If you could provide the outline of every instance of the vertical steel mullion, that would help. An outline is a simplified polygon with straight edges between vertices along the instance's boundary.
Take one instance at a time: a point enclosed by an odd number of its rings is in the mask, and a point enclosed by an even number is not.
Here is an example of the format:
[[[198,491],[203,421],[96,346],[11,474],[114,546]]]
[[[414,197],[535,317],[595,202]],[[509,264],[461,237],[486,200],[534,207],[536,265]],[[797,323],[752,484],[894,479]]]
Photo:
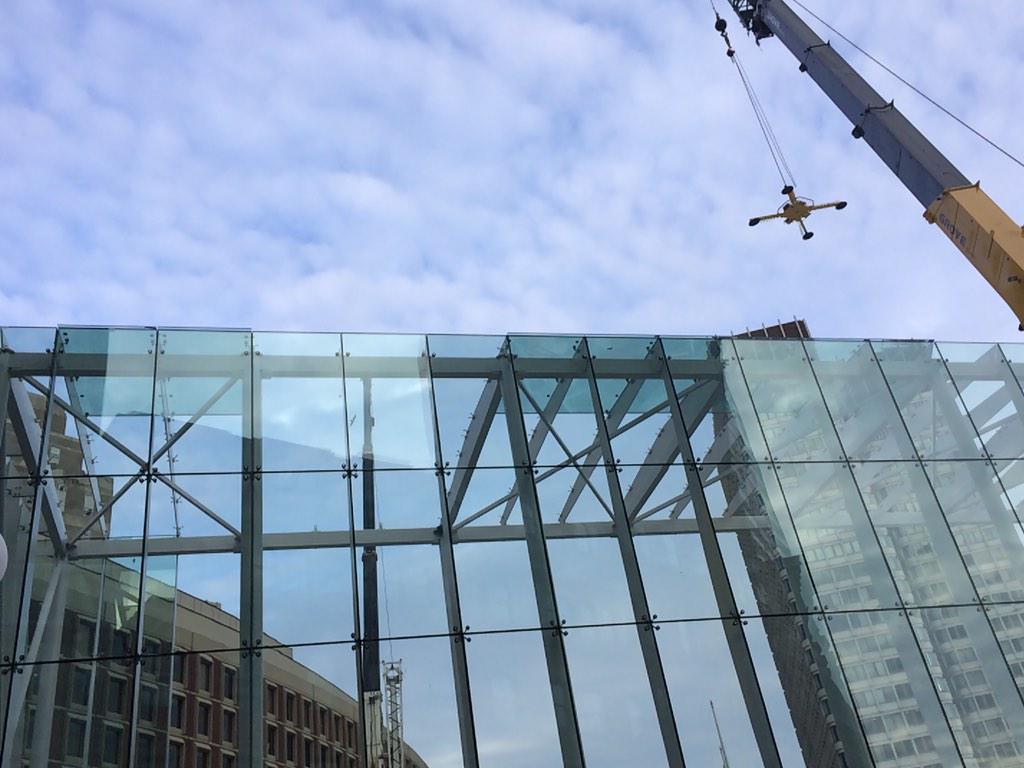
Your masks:
[[[347,506],[349,533],[350,570],[353,620],[352,645],[357,691],[356,713],[357,735],[356,751],[366,755],[366,733],[363,712],[364,692],[362,675],[363,665],[360,608],[358,589],[358,569],[355,542],[355,529],[354,488],[353,479],[358,468],[353,456],[351,448],[349,405],[349,392],[347,387],[346,356],[344,348],[344,334],[339,334],[339,356],[341,360],[342,391],[345,441],[347,459],[345,474],[347,493]]]
[[[887,572],[898,600],[903,608],[907,608],[897,579],[885,551],[880,535],[868,510],[867,504],[842,441],[839,431],[825,397],[821,384],[811,360],[811,355],[807,345],[807,340],[800,339],[803,356],[838,445],[844,454],[842,463],[849,474],[850,481],[856,492],[856,502],[862,509],[873,540]],[[937,683],[929,670],[928,658],[906,610],[899,610],[921,661],[923,672],[935,697],[935,705],[947,727],[951,741],[958,757],[963,761],[964,757],[943,702]],[[889,392],[908,438],[909,434],[894,396],[890,388]],[[881,370],[873,345],[868,341],[872,355]],[[888,388],[888,381],[882,373],[883,380]],[[908,679],[912,679],[909,671],[906,671]],[[897,638],[893,638],[895,646]]]
[[[146,662],[142,655],[145,626],[146,593],[147,589],[149,527],[152,487],[156,481],[153,460],[156,404],[156,383],[159,354],[157,332],[154,331],[152,348],[153,358],[149,420],[149,428],[146,470],[144,477],[145,483],[144,508],[140,560],[138,603],[132,664],[133,673],[132,698],[130,707],[128,765],[136,766],[137,734],[139,711],[139,702],[141,687],[142,667]],[[149,663],[156,663],[155,659]]]
[[[618,466],[615,460],[608,426],[603,416],[604,412],[588,342],[585,337],[582,342],[593,409],[597,426],[599,450],[605,464],[614,517],[614,529],[621,557],[640,645],[668,764],[672,768],[683,768],[685,761],[660,653],[654,630],[653,617],[649,607],[622,492]]]
[[[660,336],[657,341],[659,359],[671,416],[681,455],[695,514],[696,522],[725,636],[762,761],[767,768],[781,768],[782,764],[738,610],[704,490],[703,479],[695,458],[663,343]]]
[[[528,552],[552,699],[564,768],[581,768],[585,765],[584,754],[568,667],[567,658],[548,557],[543,526],[533,474],[534,470],[529,450],[510,341],[506,339],[501,358],[500,386],[505,404],[505,411]]]
[[[262,529],[262,497],[261,474],[262,467],[261,370],[255,360],[252,333],[247,342],[249,376],[242,375],[242,484],[240,588],[240,641],[239,678],[240,712],[245,712],[245,721],[240,730],[240,764],[249,768],[262,767],[263,727],[263,682],[262,657],[258,648],[262,643],[263,632],[262,561],[263,552]]]
[[[28,529],[25,533],[24,562],[21,571],[21,592],[19,596],[18,614],[14,624],[14,635],[11,646],[10,671],[11,682],[8,686],[6,707],[7,715],[3,722],[3,732],[0,741],[0,765],[6,765],[11,762],[9,752],[13,748],[24,703],[20,704],[16,712],[10,711],[15,700],[14,691],[20,678],[15,678],[17,662],[22,655],[21,651],[26,639],[34,573],[33,555],[40,524],[41,488],[43,481],[43,468],[49,466],[47,458],[58,350],[60,342],[59,327],[54,332],[54,342],[51,350],[49,383],[40,434],[40,442],[33,480],[33,494],[32,509]],[[16,538],[9,546],[9,553],[16,553],[18,543]],[[7,414],[0,414],[0,419],[6,420]],[[28,681],[20,684],[27,689]]]
[[[439,549],[446,610],[450,632],[449,639],[463,762],[464,768],[477,768],[479,762],[470,686],[464,627],[459,596],[449,507],[441,445],[440,430],[429,341],[426,336],[427,365],[439,496],[442,514]],[[480,445],[487,435],[481,435]]]

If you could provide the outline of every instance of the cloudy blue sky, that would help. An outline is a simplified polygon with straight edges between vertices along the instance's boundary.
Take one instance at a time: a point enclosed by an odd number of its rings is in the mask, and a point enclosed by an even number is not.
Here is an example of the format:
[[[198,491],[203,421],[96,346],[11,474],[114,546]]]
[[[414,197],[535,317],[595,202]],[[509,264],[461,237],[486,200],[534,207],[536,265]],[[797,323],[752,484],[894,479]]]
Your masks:
[[[266,3],[7,0],[0,16],[0,324],[99,323],[248,326],[264,329],[724,333],[801,315],[818,335],[1017,340],[1016,320],[863,143],[851,140],[848,125],[775,40],[758,48],[734,26],[734,38],[788,153],[801,192],[817,199],[846,198],[851,207],[815,220],[816,239],[806,244],[784,225],[747,228],[748,217],[777,207],[779,184],[704,0],[430,2]],[[1024,23],[1015,2],[809,0],[812,8],[997,140],[1022,154],[1020,80]],[[855,54],[852,60],[973,179],[979,179],[1016,220],[1024,219],[1023,172]]]

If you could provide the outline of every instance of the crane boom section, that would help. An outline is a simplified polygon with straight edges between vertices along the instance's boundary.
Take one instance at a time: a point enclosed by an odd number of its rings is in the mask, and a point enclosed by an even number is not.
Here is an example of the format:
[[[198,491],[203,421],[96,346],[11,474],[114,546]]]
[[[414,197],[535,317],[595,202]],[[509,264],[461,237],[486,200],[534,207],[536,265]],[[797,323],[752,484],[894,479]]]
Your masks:
[[[1007,303],[1024,326],[1024,232],[977,184],[973,185],[890,101],[886,102],[829,43],[823,40],[782,0],[728,0],[744,25],[758,40],[771,36],[777,37],[801,63],[801,67],[854,125],[854,137],[863,139],[924,207],[926,220],[938,225]]]

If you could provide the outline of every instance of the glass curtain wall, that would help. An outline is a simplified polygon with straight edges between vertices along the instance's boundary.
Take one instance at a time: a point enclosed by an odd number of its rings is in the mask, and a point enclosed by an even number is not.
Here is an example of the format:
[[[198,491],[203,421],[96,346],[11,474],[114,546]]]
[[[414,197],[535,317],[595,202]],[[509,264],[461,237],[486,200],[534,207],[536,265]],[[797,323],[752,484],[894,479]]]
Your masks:
[[[1024,345],[848,340],[548,336],[430,336],[71,327],[0,330],[0,506],[9,564],[0,584],[0,759],[4,766],[127,768],[441,768],[583,766],[945,767],[1002,768],[1024,765]]]

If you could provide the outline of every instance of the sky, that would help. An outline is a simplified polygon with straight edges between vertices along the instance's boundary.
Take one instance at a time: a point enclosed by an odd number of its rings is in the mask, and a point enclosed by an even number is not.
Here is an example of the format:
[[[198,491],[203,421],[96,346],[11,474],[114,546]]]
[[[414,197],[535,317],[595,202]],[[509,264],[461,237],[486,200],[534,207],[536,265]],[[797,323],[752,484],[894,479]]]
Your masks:
[[[758,46],[733,21],[731,34],[790,161],[799,193],[818,200],[847,199],[848,209],[814,217],[815,240],[806,243],[781,223],[747,228],[748,217],[777,209],[780,185],[739,81],[715,32],[710,3],[695,0],[430,2],[267,3],[8,0],[0,15],[0,323],[223,326],[294,330],[722,334],[802,316],[818,336],[1017,340],[1014,316],[939,231],[923,222],[919,205],[864,144],[850,138],[850,126],[775,39]],[[809,7],[995,140],[1021,155],[1019,81],[1024,23],[1014,2],[808,0]],[[1024,219],[1023,171],[836,40],[836,46],[973,180],[977,178],[1016,220]]]

